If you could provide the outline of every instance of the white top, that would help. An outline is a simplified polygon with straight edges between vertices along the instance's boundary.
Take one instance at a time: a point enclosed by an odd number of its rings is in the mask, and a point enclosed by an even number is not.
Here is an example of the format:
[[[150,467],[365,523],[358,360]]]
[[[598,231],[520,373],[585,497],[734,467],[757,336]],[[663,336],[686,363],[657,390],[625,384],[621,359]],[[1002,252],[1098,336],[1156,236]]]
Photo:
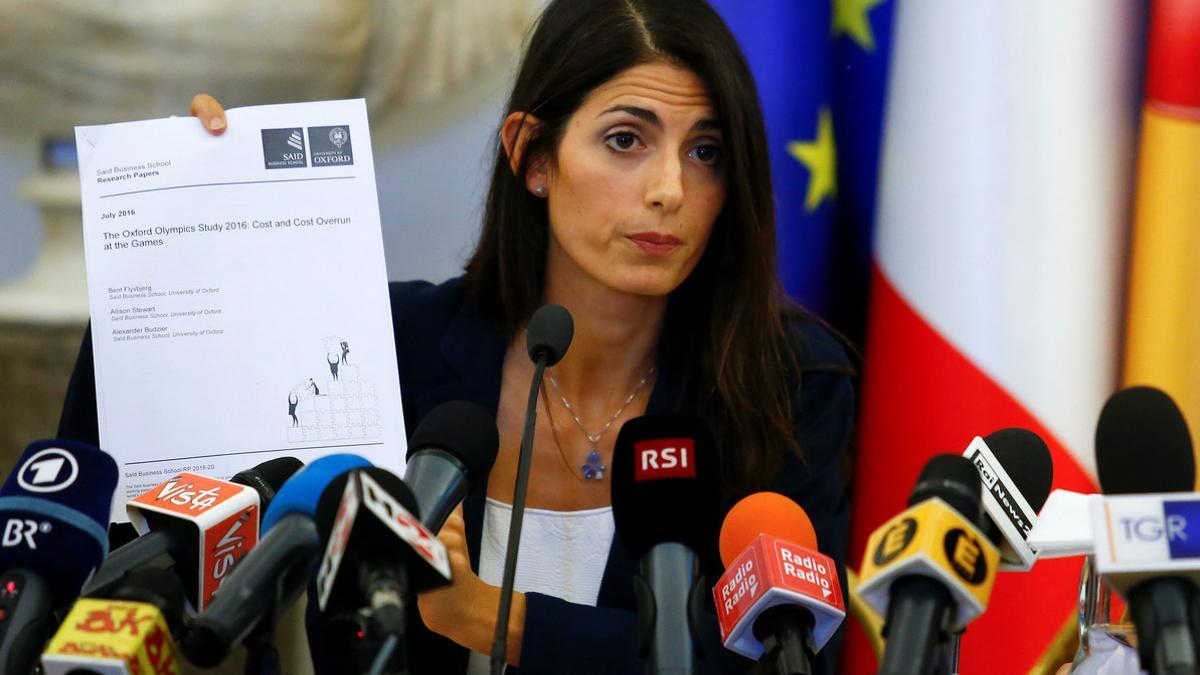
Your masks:
[[[611,506],[575,511],[556,511],[544,509],[527,508],[524,516],[514,587],[519,593],[536,592],[591,606],[595,605],[615,530]],[[481,540],[479,575],[482,581],[497,587],[501,585],[512,509],[511,505],[487,498]],[[472,652],[469,662],[468,675],[489,673],[489,657]]]

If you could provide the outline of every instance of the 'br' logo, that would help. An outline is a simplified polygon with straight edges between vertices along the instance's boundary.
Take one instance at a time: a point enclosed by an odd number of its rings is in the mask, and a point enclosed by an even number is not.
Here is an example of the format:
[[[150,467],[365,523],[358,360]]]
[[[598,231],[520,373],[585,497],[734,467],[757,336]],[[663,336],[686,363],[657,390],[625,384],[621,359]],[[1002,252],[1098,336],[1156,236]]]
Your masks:
[[[954,528],[946,533],[943,543],[946,556],[956,574],[967,583],[974,585],[982,583],[987,576],[988,571],[981,544],[963,529]]]
[[[644,441],[634,443],[635,481],[656,480],[666,478],[696,478],[695,441],[689,438],[669,438]]]
[[[78,477],[79,470],[77,461],[72,454],[62,448],[46,448],[34,454],[21,466],[17,474],[19,486],[27,491],[39,493],[47,493],[60,491],[72,485]]]
[[[873,561],[875,565],[881,567],[888,564],[897,558],[908,546],[912,542],[917,530],[917,521],[910,517],[906,517],[888,529],[882,538],[874,553]]]

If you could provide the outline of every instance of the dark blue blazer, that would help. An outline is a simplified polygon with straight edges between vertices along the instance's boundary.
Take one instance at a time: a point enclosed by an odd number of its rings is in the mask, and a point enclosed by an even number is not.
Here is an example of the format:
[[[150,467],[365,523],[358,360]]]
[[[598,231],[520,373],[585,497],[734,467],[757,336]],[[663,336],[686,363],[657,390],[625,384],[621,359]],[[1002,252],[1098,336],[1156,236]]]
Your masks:
[[[461,278],[436,285],[424,282],[390,283],[389,288],[406,427],[411,432],[429,410],[449,400],[471,400],[495,414],[498,404],[502,363],[508,342],[497,324],[467,303]],[[792,396],[795,429],[804,451],[804,460],[790,456],[767,489],[787,495],[803,506],[813,522],[822,551],[834,558],[844,581],[849,515],[846,495],[848,451],[855,413],[852,369],[842,345],[815,321],[797,319],[789,323],[789,343],[802,368]],[[520,673],[641,673],[644,667],[634,651],[636,616],[632,582],[636,563],[614,537],[595,608],[528,592]],[[98,443],[93,366],[90,336],[86,336],[70,385],[58,435]],[[410,673],[462,673],[466,668],[467,650],[424,629],[414,613],[410,626]],[[701,672],[745,672],[752,663],[720,647],[714,615],[703,630]],[[471,565],[477,570],[487,482],[484,478],[463,503]],[[668,372],[660,372],[648,404],[647,413],[676,411],[679,392]],[[831,675],[842,636],[841,630],[817,657],[814,672]],[[341,672],[346,664],[341,655],[326,654],[314,639],[314,659],[320,672]]]

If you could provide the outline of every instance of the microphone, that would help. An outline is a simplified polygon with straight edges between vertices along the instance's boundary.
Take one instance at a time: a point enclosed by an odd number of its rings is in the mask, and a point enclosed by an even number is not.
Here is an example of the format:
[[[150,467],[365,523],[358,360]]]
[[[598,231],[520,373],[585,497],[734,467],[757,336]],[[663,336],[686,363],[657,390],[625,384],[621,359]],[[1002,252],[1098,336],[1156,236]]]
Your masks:
[[[274,497],[280,486],[304,465],[297,458],[283,457],[265,462],[235,475],[229,482],[190,473],[179,474],[130,501],[127,507],[131,522],[142,535],[111,553],[85,589],[85,595],[102,595],[131,571],[145,568],[164,555],[172,562],[185,583],[189,600],[198,611],[205,608],[222,582],[240,559],[254,547],[258,540],[260,515]]]
[[[716,539],[721,513],[720,463],[715,445],[705,424],[697,418],[681,415],[655,415],[631,419],[623,425],[616,440],[612,465],[612,506],[616,535],[640,566],[634,581],[640,625],[639,656],[648,660],[650,673],[693,673],[696,641],[694,637],[706,587],[700,571],[716,567]]]
[[[447,550],[433,533],[421,524],[416,496],[403,481],[383,468],[352,470],[344,487],[332,483],[321,495],[316,512],[317,527],[326,546],[316,579],[316,588],[320,610],[328,616],[336,617],[347,612],[362,612],[366,629],[364,637],[370,644],[388,640],[380,650],[382,663],[387,663],[394,647],[404,643],[406,601],[410,595],[450,584],[452,577]],[[402,665],[405,657],[402,653],[398,661]]]
[[[69,675],[81,672],[101,672],[116,675],[140,675],[146,673],[179,673],[181,666],[173,636],[180,632],[184,611],[185,591],[179,578],[166,570],[151,568],[131,572],[104,597],[89,597],[77,601],[41,655],[45,675]]]
[[[1113,394],[1102,409],[1095,438],[1098,476],[1105,496],[1091,501],[1092,531],[1096,537],[1095,562],[1097,571],[1127,600],[1138,636],[1138,653],[1142,668],[1151,673],[1194,673],[1197,669],[1197,586],[1200,582],[1200,502],[1192,492],[1195,478],[1195,464],[1190,434],[1182,413],[1167,394],[1151,387],[1132,387]]]
[[[118,476],[118,467],[110,455],[89,444],[65,440],[45,440],[32,443],[19,458],[16,468],[0,488],[0,673],[26,673],[32,668],[50,629],[53,611],[63,609],[76,598],[85,581],[101,563],[108,549],[107,525]]]
[[[721,526],[719,551],[726,570],[713,590],[722,640],[726,648],[748,658],[768,662],[779,675],[806,675],[811,673],[810,652],[815,654],[827,643],[843,620],[846,612],[836,565],[831,558],[817,551],[817,538],[810,520],[802,507],[781,494],[761,492],[746,496],[732,507]]]
[[[984,438],[975,437],[963,454],[977,467],[983,487],[982,506],[987,517],[983,519],[982,529],[992,543],[1000,548],[999,571],[1029,571],[1038,558],[1028,541],[1030,533],[1037,522],[1037,515],[1048,497],[1053,479],[1053,466],[1049,450],[1043,440],[1034,432],[1020,428],[1007,428],[992,433]]]
[[[536,364],[543,362],[546,367],[555,365],[564,357],[572,341],[574,329],[573,320],[568,310],[558,304],[547,304],[535,311],[530,320],[527,329],[527,350],[531,360]]]
[[[365,458],[349,454],[335,454],[316,459],[283,484],[263,517],[261,541],[235,567],[205,610],[194,619],[182,642],[182,650],[189,660],[202,667],[214,667],[226,658],[232,647],[243,642],[260,623],[273,621],[278,612],[293,603],[305,589],[320,551],[320,543],[314,518],[319,497],[329,485],[352,469],[371,466]]]
[[[496,627],[490,662],[491,675],[500,675],[504,669],[513,590],[532,456],[532,445],[536,420],[536,407],[545,368],[558,363],[564,356],[572,341],[574,328],[570,313],[562,306],[548,303],[535,311],[527,327],[527,351],[535,367],[527,403],[510,519],[509,534],[505,557]]]
[[[496,423],[492,416],[478,404],[465,401],[452,401],[435,407],[421,420],[410,439],[404,481],[415,497],[422,524],[430,531],[438,532],[449,515],[467,495],[490,471],[497,455],[499,441]]]
[[[923,468],[908,501],[909,508],[882,525],[869,537],[860,574],[860,597],[886,619],[884,630],[886,642],[879,673],[887,675],[922,675],[934,672],[938,659],[938,647],[983,612],[994,582],[1000,553],[976,525],[981,515],[981,479],[973,462],[959,455],[935,455]]]

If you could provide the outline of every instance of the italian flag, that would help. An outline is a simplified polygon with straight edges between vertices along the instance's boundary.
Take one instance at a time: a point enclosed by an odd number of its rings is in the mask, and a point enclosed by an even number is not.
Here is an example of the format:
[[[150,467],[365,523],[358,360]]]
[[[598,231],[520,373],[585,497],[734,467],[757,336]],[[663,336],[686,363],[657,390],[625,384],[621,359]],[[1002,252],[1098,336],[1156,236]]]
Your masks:
[[[1194,0],[1158,0],[1152,6],[1145,95],[1143,106],[1129,287],[1128,316],[1123,377],[1127,384],[1151,384],[1164,390],[1176,400],[1189,422],[1195,446],[1200,447],[1200,318],[1200,4]]]
[[[1136,3],[1083,0],[971,2],[906,2],[897,4],[881,166],[858,455],[854,480],[851,567],[859,568],[867,535],[903,508],[921,467],[934,453],[961,453],[973,437],[1014,425],[1036,431],[1051,448],[1056,487],[1085,492],[1096,491],[1093,433],[1102,402],[1118,386],[1128,220],[1131,211],[1143,18]],[[1000,573],[987,612],[970,626],[962,640],[961,673],[1028,673],[1075,611],[1080,559],[1039,561],[1031,573]],[[860,630],[852,627],[843,655],[844,673],[875,673],[875,662]],[[1200,133],[1188,127],[1192,145],[1200,144]]]

